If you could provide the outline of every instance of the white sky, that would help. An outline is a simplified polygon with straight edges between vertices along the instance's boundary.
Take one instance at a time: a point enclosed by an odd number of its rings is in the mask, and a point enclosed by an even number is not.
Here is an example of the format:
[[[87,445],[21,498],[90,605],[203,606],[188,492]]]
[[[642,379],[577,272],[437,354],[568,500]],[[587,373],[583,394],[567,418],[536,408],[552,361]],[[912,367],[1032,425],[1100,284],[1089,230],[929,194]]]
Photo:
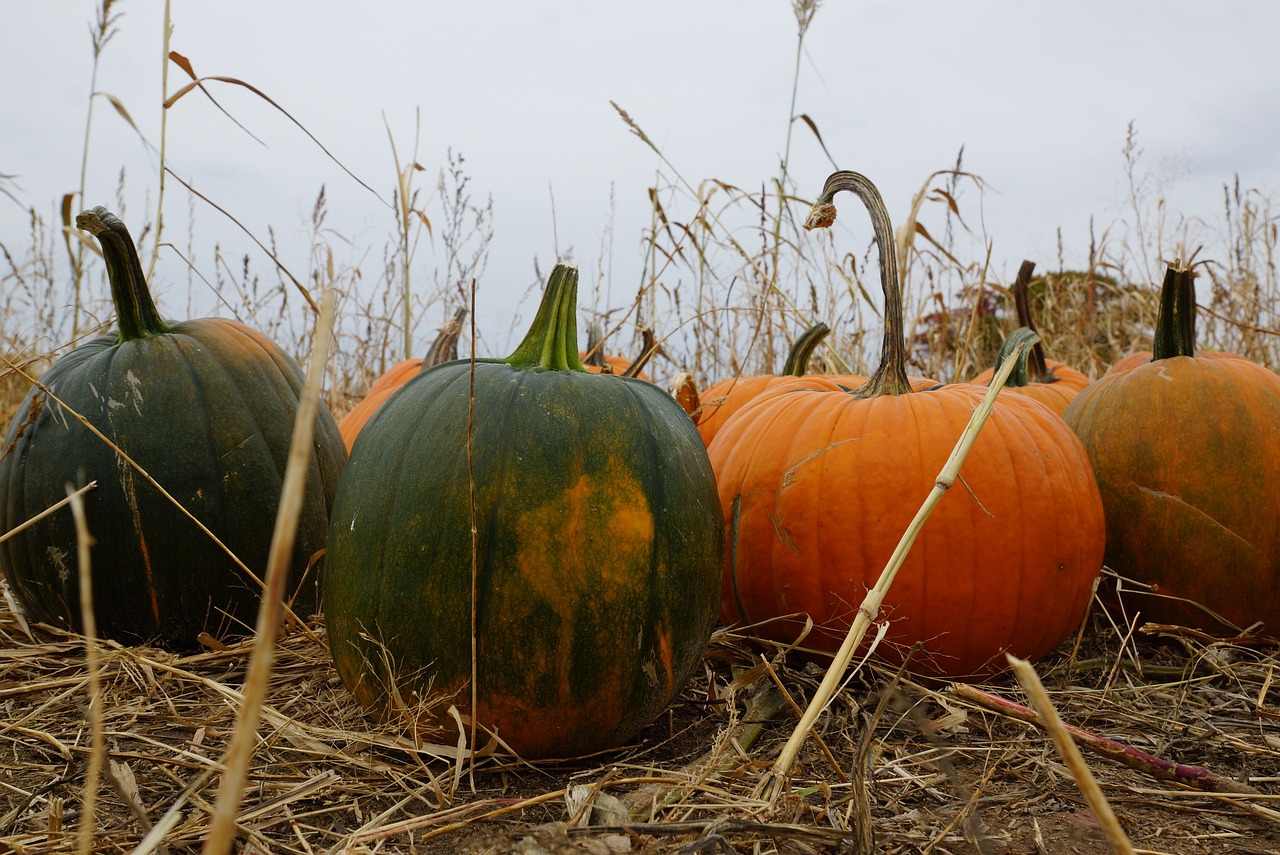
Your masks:
[[[371,2],[175,2],[172,48],[190,58],[198,74],[234,76],[257,86],[288,110],[354,172],[389,200],[395,176],[383,116],[407,157],[420,108],[422,181],[430,187],[449,147],[464,155],[474,197],[494,199],[495,233],[487,276],[480,282],[479,317],[503,344],[514,300],[533,280],[533,258],[545,269],[570,246],[588,281],[597,280],[605,235],[612,222],[613,244],[603,272],[626,294],[638,284],[657,158],[620,121],[608,101],[628,109],[687,180],[715,178],[753,190],[775,176],[787,129],[796,45],[794,16],[786,0],[650,0],[635,2],[507,0]],[[1276,199],[1280,191],[1280,63],[1275,58],[1280,4],[1263,0],[1074,0],[1065,4],[1006,0],[830,0],[820,7],[805,42],[796,111],[813,117],[839,167],[862,171],[878,183],[897,223],[929,172],[950,167],[963,144],[966,167],[989,183],[985,198],[967,189],[961,212],[994,240],[995,276],[1007,282],[1024,256],[1056,268],[1058,227],[1063,230],[1069,267],[1083,264],[1091,215],[1101,230],[1122,211],[1127,187],[1121,151],[1128,122],[1135,121],[1143,166],[1164,182],[1172,209],[1220,223],[1223,185],[1235,176]],[[330,197],[330,224],[358,246],[350,259],[376,278],[393,215],[277,113],[238,87],[210,84],[220,101],[267,145],[259,145],[194,93],[168,111],[168,163],[262,236],[274,225],[284,261],[300,276],[306,273],[307,219],[321,183]],[[91,63],[88,31],[97,2],[0,0],[0,173],[16,174],[19,198],[56,221],[58,199],[78,186]],[[122,0],[119,33],[103,55],[97,89],[118,96],[151,142],[159,143],[162,2]],[[86,203],[116,205],[119,170],[126,167],[127,223],[153,218],[157,163],[104,100],[97,101]],[[260,274],[271,265],[212,210],[196,202],[196,263],[210,279],[213,241],[233,259],[249,251]],[[814,195],[832,166],[806,129],[797,124],[790,166],[802,194]],[[20,207],[0,197],[0,241],[22,247],[28,219]],[[166,209],[170,240],[185,246],[187,194],[171,183]],[[162,255],[156,290],[186,289],[187,273],[179,260]],[[418,266],[427,282],[441,255],[438,242],[419,251]],[[862,251],[870,228],[855,224],[847,249]],[[170,92],[186,81],[171,65]]]

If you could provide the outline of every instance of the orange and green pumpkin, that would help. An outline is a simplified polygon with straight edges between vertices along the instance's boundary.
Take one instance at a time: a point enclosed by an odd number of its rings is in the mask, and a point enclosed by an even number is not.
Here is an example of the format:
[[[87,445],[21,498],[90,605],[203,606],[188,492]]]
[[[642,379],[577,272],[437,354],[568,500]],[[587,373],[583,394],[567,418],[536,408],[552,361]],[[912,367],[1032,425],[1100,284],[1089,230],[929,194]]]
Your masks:
[[[1264,621],[1266,633],[1280,633],[1280,508],[1275,499],[1280,476],[1280,376],[1244,358],[1214,358],[1195,354],[1195,293],[1191,272],[1173,263],[1166,272],[1152,360],[1123,371],[1106,374],[1080,394],[1063,416],[1085,444],[1102,495],[1107,521],[1106,564],[1123,576],[1154,587],[1152,591],[1127,593],[1129,603],[1148,620],[1230,631]]]
[[[101,207],[77,216],[77,225],[96,236],[103,250],[120,332],[86,342],[55,362],[30,392],[9,428],[0,457],[0,530],[9,531],[66,496],[67,486],[98,482],[83,498],[89,530],[94,540],[90,567],[98,633],[124,643],[153,642],[175,649],[196,649],[198,634],[233,635],[251,631],[258,611],[260,586],[231,557],[122,456],[67,410],[76,411],[143,469],[261,579],[266,566],[303,378],[295,361],[260,333],[229,319],[203,319],[169,323],[162,320],[149,293],[135,247],[123,222]],[[77,540],[71,512],[64,508],[0,544],[0,566],[29,617],[74,630],[82,629],[76,558]],[[308,615],[318,603],[317,567],[310,564],[326,543],[329,510],[347,455],[331,415],[321,407],[287,586],[295,611]]]
[[[783,642],[794,643],[810,617],[815,629],[802,643],[808,650],[831,653],[839,647],[865,594],[878,577],[936,479],[986,389],[963,383],[914,390],[906,374],[901,299],[891,227],[877,189],[862,175],[840,171],[827,180],[818,225],[828,225],[834,213],[829,201],[838,190],[852,190],[866,203],[875,227],[885,298],[885,340],[880,367],[862,387],[851,391],[828,377],[794,378],[747,403],[717,434],[709,448],[729,532],[721,617]],[[917,642],[924,650],[910,661],[914,671],[934,677],[984,676],[1006,669],[1005,651],[1024,658],[1040,657],[1060,644],[1083,619],[1102,560],[1104,528],[1101,503],[1081,444],[1058,415],[1028,397],[1000,396],[960,473],[961,483],[945,495],[929,519],[885,599],[881,616],[889,621],[888,634],[877,653],[897,664]]]
[[[622,744],[655,718],[675,696],[700,661],[715,623],[724,550],[722,517],[706,452],[691,421],[671,395],[646,381],[583,370],[575,343],[576,267],[556,265],[529,334],[509,358],[444,363],[410,380],[360,435],[336,499],[323,587],[330,650],[342,681],[366,709],[415,727],[457,729],[447,710],[451,703],[525,757],[576,756]]]

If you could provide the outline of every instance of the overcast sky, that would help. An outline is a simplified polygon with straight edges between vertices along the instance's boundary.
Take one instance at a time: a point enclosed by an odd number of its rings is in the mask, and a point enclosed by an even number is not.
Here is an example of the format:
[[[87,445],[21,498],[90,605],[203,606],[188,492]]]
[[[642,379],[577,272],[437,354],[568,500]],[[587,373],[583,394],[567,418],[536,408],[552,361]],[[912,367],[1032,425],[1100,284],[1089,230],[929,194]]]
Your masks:
[[[384,201],[360,187],[288,121],[239,88],[211,83],[215,95],[263,144],[252,139],[196,94],[168,111],[169,165],[263,236],[274,226],[285,262],[305,274],[308,218],[320,185],[327,187],[331,226],[353,242],[352,258],[374,276],[394,220],[387,205],[395,178],[384,117],[405,157],[410,155],[419,109],[421,182],[430,187],[449,147],[463,155],[475,198],[493,197],[495,234],[479,297],[481,321],[501,327],[516,296],[533,281],[533,258],[545,268],[569,248],[588,276],[602,274],[632,291],[642,272],[641,233],[650,220],[647,193],[661,164],[618,118],[610,99],[630,112],[684,177],[758,188],[775,175],[786,137],[796,48],[796,21],[786,0],[647,0],[643,2],[505,0],[373,2],[246,2],[174,3],[172,49],[189,58],[198,74],[234,76],[257,86],[291,113]],[[831,0],[820,7],[805,40],[796,110],[813,118],[838,166],[864,172],[879,185],[897,222],[928,173],[951,166],[963,145],[965,167],[987,181],[987,193],[966,195],[968,220],[993,240],[996,277],[1008,281],[1024,256],[1055,267],[1061,227],[1070,265],[1083,263],[1090,217],[1103,227],[1122,210],[1127,190],[1122,151],[1128,123],[1135,122],[1143,167],[1166,184],[1170,207],[1215,223],[1221,219],[1223,185],[1235,177],[1275,198],[1280,189],[1280,67],[1275,58],[1280,2],[1225,0],[1079,0],[1063,3],[940,0]],[[15,176],[18,199],[56,220],[58,199],[78,186],[91,65],[89,28],[98,4],[87,0],[0,1],[0,172]],[[150,142],[160,142],[162,2],[121,0],[118,33],[102,57],[97,88],[119,98]],[[122,166],[129,224],[153,217],[157,162],[104,99],[97,101],[86,203],[114,206]],[[196,201],[197,263],[209,278],[215,232],[232,258],[256,250],[204,204]],[[832,166],[807,129],[796,125],[790,168],[802,192],[815,193]],[[0,197],[0,240],[22,247],[28,220],[21,207]],[[171,240],[185,245],[188,195],[171,185],[166,208]],[[157,287],[185,288],[186,270],[173,255],[161,257]],[[439,263],[439,241],[418,253],[424,277]],[[851,250],[865,248],[870,229],[860,229]],[[169,92],[186,81],[171,65]]]

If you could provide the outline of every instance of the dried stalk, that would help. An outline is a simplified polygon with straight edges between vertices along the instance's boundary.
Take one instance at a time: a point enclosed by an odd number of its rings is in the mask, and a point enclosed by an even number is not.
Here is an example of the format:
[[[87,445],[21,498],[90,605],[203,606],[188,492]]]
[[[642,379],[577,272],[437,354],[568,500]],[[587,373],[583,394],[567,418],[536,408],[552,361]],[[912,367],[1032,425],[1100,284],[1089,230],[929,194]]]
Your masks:
[[[1142,772],[1160,780],[1175,782],[1201,791],[1255,795],[1259,793],[1257,789],[1201,768],[1175,763],[1105,737],[1099,736],[1071,725],[1063,725],[1078,745],[1094,753]],[[1036,711],[967,684],[954,684],[951,690],[964,699],[1009,717],[1041,727],[1046,725]]]
[[[1062,722],[1035,670],[1029,663],[1010,654],[1006,654],[1014,673],[1027,692],[1045,727],[1049,732],[1068,770],[1081,790],[1094,816],[1107,838],[1113,850],[1121,855],[1133,855],[1134,850],[1096,780],[1093,776],[1072,736]]]

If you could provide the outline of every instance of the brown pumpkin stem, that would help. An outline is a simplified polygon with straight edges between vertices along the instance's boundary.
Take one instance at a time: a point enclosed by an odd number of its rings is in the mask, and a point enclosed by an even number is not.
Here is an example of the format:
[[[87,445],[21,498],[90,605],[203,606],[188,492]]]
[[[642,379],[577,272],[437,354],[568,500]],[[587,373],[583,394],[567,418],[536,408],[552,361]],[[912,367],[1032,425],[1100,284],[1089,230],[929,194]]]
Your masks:
[[[578,280],[577,266],[557,263],[551,273],[536,315],[526,335],[514,352],[504,359],[491,361],[509,364],[516,368],[540,368],[550,370],[586,371],[578,355],[577,340],[576,303]]]
[[[448,320],[423,358],[419,374],[434,366],[458,359],[458,343],[462,329],[462,324],[468,312],[467,308],[459,308],[455,313],[454,317]]]
[[[1033,333],[1037,332],[1030,306],[1030,283],[1036,262],[1023,260],[1012,289],[1015,303],[1015,309],[1019,326],[1028,329]],[[1045,383],[1056,382],[1058,379],[1048,368],[1042,342],[1037,338],[1027,359],[1027,369],[1032,382]],[[1024,385],[1015,383],[1011,380],[1008,385]]]
[[[817,347],[827,336],[832,329],[824,322],[818,322],[800,335],[793,344],[786,360],[780,376],[803,376],[807,373],[810,360]]]
[[[1168,264],[1162,286],[1154,339],[1152,361],[1179,356],[1195,356],[1196,312],[1194,278],[1189,268],[1184,267],[1176,260]]]
[[[998,374],[1005,361],[1017,350],[1016,362],[1005,384],[1006,387],[1024,387],[1035,381],[1031,374],[1029,363],[1031,350],[1039,339],[1038,333],[1027,327],[1020,327],[1007,337],[998,354],[995,364],[995,373]],[[1028,343],[1033,347],[1023,347],[1019,352],[1018,347]]]
[[[101,245],[120,329],[118,343],[167,332],[171,327],[160,316],[148,288],[137,251],[125,224],[106,208],[99,206],[79,213],[76,218],[77,227],[95,236]]]
[[[884,313],[885,331],[880,365],[868,381],[853,393],[861,397],[905,394],[912,391],[907,376],[901,287],[891,221],[880,193],[871,181],[859,173],[843,170],[829,176],[804,225],[808,229],[828,227],[834,223],[836,211],[832,200],[839,191],[851,191],[862,201],[872,222],[878,249],[881,282],[885,300]]]
[[[652,329],[646,326],[641,329],[641,354],[628,365],[622,376],[632,378],[638,378],[640,373],[658,351],[660,347],[655,334]]]

